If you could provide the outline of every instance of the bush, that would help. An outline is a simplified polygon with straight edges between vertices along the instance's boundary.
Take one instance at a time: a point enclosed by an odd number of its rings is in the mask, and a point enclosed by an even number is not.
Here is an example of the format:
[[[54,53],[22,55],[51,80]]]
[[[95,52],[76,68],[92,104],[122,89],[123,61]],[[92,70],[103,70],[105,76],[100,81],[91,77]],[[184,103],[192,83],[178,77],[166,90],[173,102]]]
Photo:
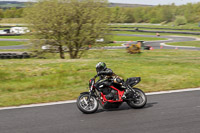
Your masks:
[[[183,16],[176,16],[175,23],[176,26],[183,25],[185,25],[187,22],[186,18]]]
[[[150,21],[150,23],[160,23],[160,20],[156,18],[151,18]]]

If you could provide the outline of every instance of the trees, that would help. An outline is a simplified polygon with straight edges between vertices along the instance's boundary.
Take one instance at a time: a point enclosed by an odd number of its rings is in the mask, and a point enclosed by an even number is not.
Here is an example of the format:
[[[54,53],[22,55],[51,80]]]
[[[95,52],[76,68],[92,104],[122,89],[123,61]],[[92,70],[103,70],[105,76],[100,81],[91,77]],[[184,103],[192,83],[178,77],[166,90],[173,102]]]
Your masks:
[[[184,16],[189,23],[195,23],[200,21],[200,2],[195,4],[189,3],[185,5],[176,6],[173,2],[171,5],[166,5],[150,6],[140,7],[130,8],[126,8],[122,7],[118,9],[118,11],[122,10],[125,16],[126,16],[124,22],[127,23],[133,23],[135,22],[140,23],[144,22],[157,23],[163,23],[173,22],[175,21],[177,16]],[[117,23],[117,19],[116,18],[116,21],[112,21]],[[115,13],[113,10],[113,14]]]
[[[0,9],[0,21],[2,19],[4,15],[3,16],[3,11],[4,10]]]
[[[115,8],[111,8],[111,11],[113,16],[112,17],[112,21],[110,22],[119,23],[123,23],[127,18],[127,16],[124,11],[125,9],[117,7],[113,7]]]
[[[7,9],[4,11],[4,17],[7,18],[15,18],[15,14],[17,10],[14,6],[13,8]]]
[[[33,30],[34,28],[36,38],[41,40],[39,41],[44,43],[42,45],[48,44],[49,45],[58,47],[58,50],[60,54],[60,58],[64,59],[64,51],[63,47],[66,46],[69,52],[70,58],[80,58],[89,45],[94,45],[97,39],[104,37],[108,30],[107,25],[110,19],[109,15],[107,11],[107,1],[105,0],[46,0],[40,0],[34,5],[30,7],[25,10],[25,17],[27,21],[30,25]]]
[[[4,10],[0,9],[0,18],[2,16],[4,18],[21,18],[23,13],[23,8],[16,9],[18,8],[14,7],[11,7],[13,8],[9,8]]]

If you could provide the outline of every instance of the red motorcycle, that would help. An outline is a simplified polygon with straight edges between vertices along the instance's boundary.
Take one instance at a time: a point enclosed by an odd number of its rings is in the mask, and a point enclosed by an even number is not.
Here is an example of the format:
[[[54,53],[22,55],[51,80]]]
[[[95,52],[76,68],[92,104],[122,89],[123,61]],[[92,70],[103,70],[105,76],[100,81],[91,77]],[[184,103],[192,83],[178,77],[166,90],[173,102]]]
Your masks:
[[[120,85],[115,83],[113,79],[106,80],[102,82],[102,81],[98,80],[100,81],[95,82],[95,80],[98,76],[97,75],[89,81],[89,92],[85,92],[81,93],[77,100],[77,106],[81,112],[88,114],[96,112],[98,110],[99,104],[105,109],[116,108],[117,108],[124,102],[125,102],[132,108],[137,109],[142,108],[146,105],[147,99],[146,95],[145,94],[141,89],[132,87],[141,81],[141,77],[136,77],[128,78],[124,83],[123,81],[123,86]]]

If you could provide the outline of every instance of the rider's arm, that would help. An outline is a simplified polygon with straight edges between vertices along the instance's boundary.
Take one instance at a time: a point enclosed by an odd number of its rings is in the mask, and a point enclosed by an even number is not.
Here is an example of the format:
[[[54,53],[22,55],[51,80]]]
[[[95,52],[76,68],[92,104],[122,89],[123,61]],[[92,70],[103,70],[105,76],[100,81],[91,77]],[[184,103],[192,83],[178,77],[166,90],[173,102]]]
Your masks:
[[[110,69],[105,70],[107,71],[102,71],[97,74],[99,75],[112,75],[113,73],[114,72]]]

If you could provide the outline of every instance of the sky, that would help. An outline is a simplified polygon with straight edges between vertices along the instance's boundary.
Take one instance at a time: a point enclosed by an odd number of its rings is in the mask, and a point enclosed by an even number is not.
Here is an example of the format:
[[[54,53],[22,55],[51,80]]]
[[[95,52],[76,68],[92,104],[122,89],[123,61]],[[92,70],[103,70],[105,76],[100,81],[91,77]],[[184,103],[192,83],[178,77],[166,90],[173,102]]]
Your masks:
[[[125,3],[136,4],[140,4],[155,5],[160,5],[158,4],[162,5],[165,5],[175,3],[177,5],[181,5],[189,3],[195,3],[200,2],[200,0],[109,0],[109,2],[118,3]],[[19,1],[23,2],[32,1],[36,1],[34,0],[0,0],[1,1]]]

